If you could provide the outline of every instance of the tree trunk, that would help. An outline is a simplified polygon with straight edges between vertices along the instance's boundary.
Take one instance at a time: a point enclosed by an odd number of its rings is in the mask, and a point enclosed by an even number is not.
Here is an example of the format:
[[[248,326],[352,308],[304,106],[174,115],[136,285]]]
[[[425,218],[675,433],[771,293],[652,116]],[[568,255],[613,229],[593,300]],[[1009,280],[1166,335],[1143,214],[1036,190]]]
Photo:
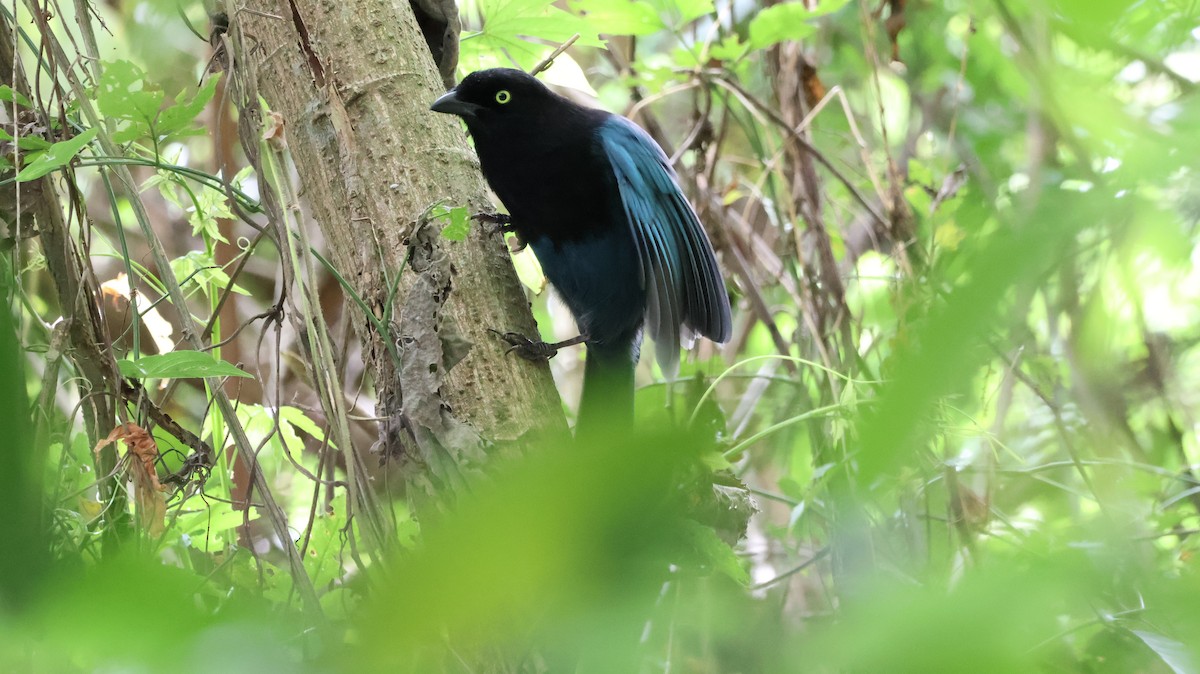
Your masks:
[[[483,449],[491,443],[519,440],[531,429],[566,429],[548,368],[508,357],[487,329],[535,331],[531,314],[499,232],[475,225],[465,241],[452,242],[438,235],[442,222],[426,223],[432,206],[467,206],[471,213],[491,210],[474,156],[456,123],[428,109],[443,87],[407,1],[345,0],[338,2],[250,0],[230,7],[228,71],[239,103],[243,144],[251,158],[256,156],[263,123],[258,97],[280,118],[309,212],[321,227],[330,248],[332,264],[376,318],[392,316],[383,335],[361,310],[351,310],[378,393],[377,415],[382,418],[381,447],[389,457],[400,451],[411,462],[409,484],[431,496],[458,482],[487,458]],[[388,285],[400,274],[398,291]]]

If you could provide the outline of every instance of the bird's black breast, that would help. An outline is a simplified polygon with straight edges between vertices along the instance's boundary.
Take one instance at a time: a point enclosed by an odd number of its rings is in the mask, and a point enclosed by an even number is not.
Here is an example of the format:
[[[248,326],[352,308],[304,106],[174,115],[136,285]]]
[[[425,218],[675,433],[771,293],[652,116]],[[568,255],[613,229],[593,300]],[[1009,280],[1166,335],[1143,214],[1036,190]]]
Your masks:
[[[547,115],[521,124],[497,128],[483,135],[476,134],[476,146],[483,172],[490,185],[512,216],[513,225],[524,240],[530,243],[545,236],[556,242],[578,241],[602,233],[612,226],[614,199],[618,199],[612,169],[600,149],[596,131],[608,113],[581,109],[567,109],[555,115]]]

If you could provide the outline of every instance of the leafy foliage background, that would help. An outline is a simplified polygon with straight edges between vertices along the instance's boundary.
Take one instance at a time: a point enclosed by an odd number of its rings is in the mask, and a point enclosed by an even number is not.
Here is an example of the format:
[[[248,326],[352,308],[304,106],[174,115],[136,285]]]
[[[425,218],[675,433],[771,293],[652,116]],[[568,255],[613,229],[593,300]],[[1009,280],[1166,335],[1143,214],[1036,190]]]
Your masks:
[[[326,264],[313,314],[340,336],[340,381],[354,422],[350,447],[330,443],[301,338],[278,316],[282,265],[257,204],[268,184],[240,156],[220,73],[214,75],[203,6],[152,1],[104,5],[14,4],[3,9],[30,95],[5,86],[2,290],[0,392],[10,431],[0,434],[0,663],[14,671],[595,671],[618,672],[944,671],[1198,672],[1200,582],[1194,558],[1200,515],[1197,457],[1200,157],[1200,13],[1195,2],[802,2],[485,0],[463,4],[462,69],[515,64],[526,69],[576,32],[582,37],[545,78],[645,125],[672,157],[717,247],[735,303],[737,330],[728,346],[701,345],[671,388],[647,360],[639,371],[640,434],[580,448],[552,447],[503,464],[452,513],[416,523],[405,504],[395,466],[373,467],[374,407],[349,324],[360,308]],[[98,452],[88,435],[89,373],[73,358],[47,232],[31,230],[28,205],[55,189],[87,302],[102,319],[99,368],[127,382],[110,407],[122,423]],[[390,550],[347,512],[345,461],[367,456],[383,501]],[[514,254],[545,333],[571,337],[571,319],[548,295],[531,254]],[[231,415],[262,463],[269,490],[252,493],[232,462]],[[742,538],[722,527],[730,507],[744,484],[759,508]],[[582,363],[565,351],[552,365],[566,400],[575,398]],[[460,207],[433,204],[451,246],[466,234]],[[267,497],[288,517],[288,536],[272,528]],[[189,337],[174,310],[186,311],[203,331]],[[693,489],[716,471],[727,484]]]

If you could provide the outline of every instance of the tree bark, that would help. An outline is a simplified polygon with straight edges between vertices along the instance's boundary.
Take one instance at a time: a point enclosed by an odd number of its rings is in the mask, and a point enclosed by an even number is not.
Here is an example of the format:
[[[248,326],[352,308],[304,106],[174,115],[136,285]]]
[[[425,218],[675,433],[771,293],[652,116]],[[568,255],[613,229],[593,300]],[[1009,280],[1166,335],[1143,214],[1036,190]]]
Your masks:
[[[376,318],[392,316],[385,335],[359,310],[353,320],[377,388],[382,448],[391,456],[402,444],[406,461],[412,461],[409,484],[434,496],[486,461],[485,446],[522,439],[530,429],[566,429],[548,368],[507,357],[488,329],[535,331],[528,305],[499,232],[475,225],[465,242],[452,242],[438,235],[441,225],[424,216],[436,205],[469,207],[471,213],[491,210],[474,155],[456,123],[427,109],[443,87],[407,0],[346,0],[251,0],[229,7],[230,78],[238,94],[243,142],[249,155],[255,158],[262,127],[258,96],[283,120],[287,143],[301,183],[301,194],[328,242],[332,264]],[[398,292],[388,285],[401,273]]]

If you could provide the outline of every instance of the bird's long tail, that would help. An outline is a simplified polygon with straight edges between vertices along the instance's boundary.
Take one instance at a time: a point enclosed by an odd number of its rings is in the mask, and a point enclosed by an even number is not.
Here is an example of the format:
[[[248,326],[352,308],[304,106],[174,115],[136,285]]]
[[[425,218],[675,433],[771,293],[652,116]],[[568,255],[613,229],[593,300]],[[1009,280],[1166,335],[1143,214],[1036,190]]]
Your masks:
[[[576,431],[577,436],[595,437],[600,434],[625,433],[631,428],[634,414],[634,371],[638,353],[636,344],[628,342],[609,345],[603,345],[588,342],[583,384]]]

